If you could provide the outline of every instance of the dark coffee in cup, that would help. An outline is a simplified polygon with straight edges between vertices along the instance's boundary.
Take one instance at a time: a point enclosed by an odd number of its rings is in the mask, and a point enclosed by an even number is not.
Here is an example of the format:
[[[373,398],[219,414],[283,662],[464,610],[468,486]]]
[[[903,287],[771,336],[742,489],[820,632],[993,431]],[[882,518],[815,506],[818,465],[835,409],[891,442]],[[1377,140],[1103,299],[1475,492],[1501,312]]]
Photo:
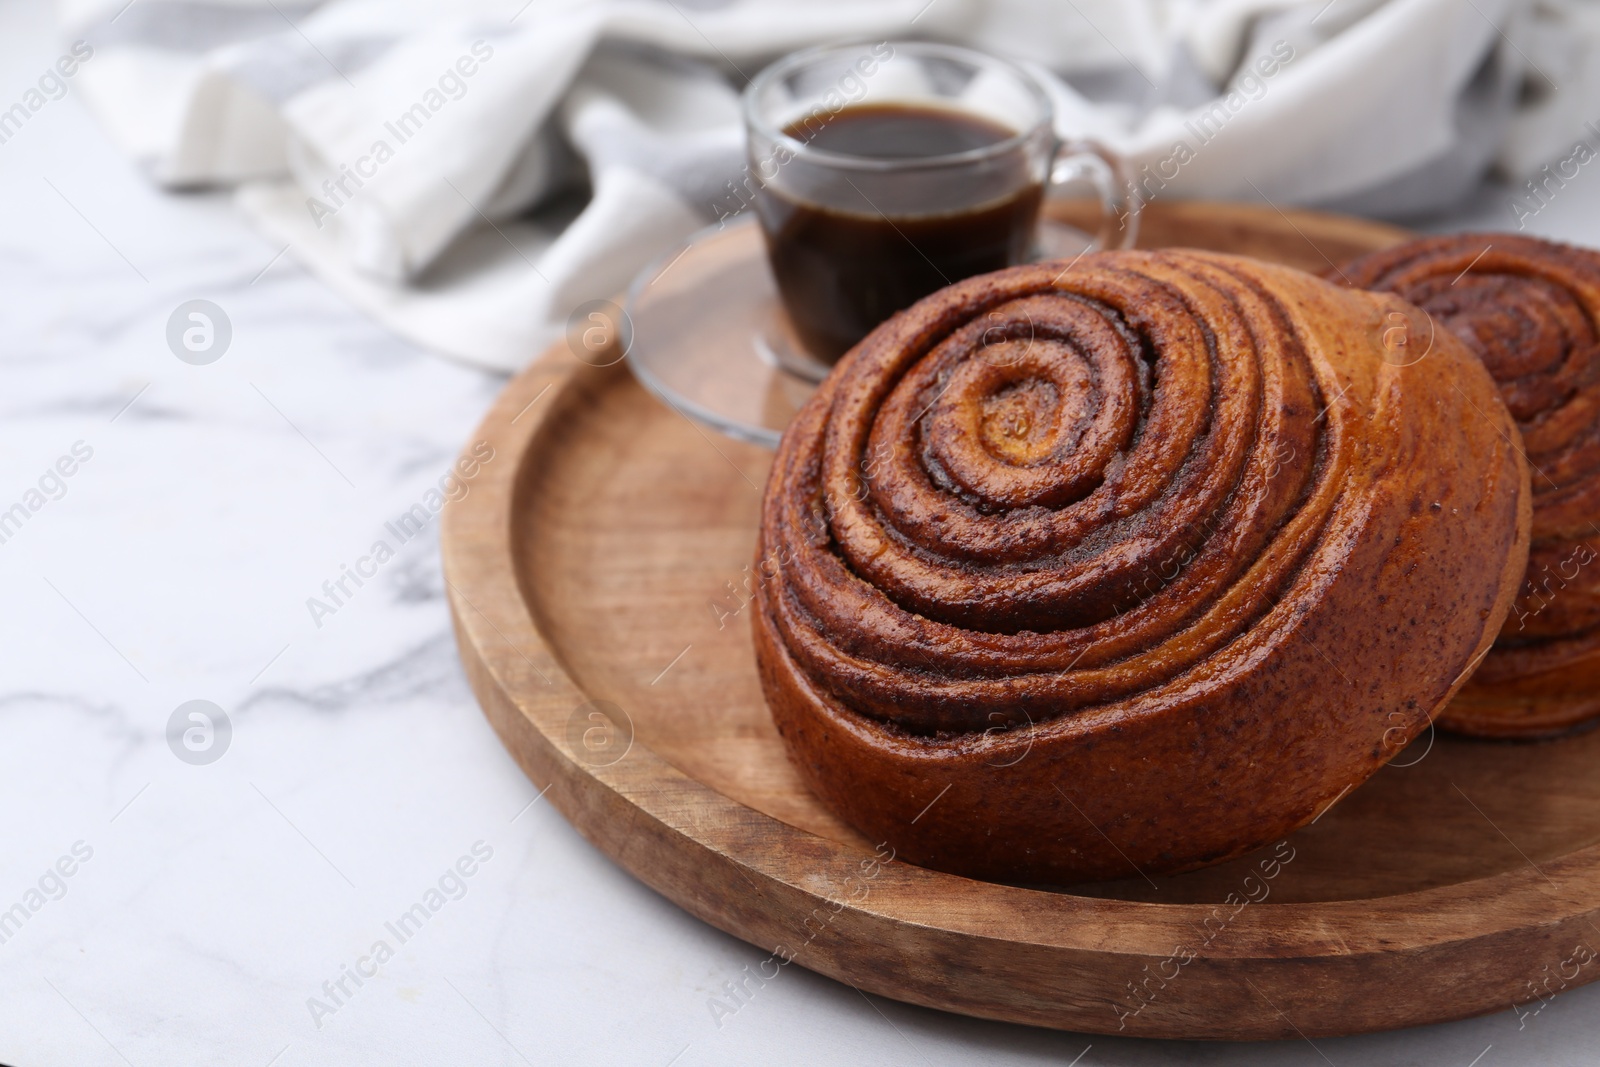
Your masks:
[[[761,357],[800,377],[816,381],[854,344],[891,315],[945,285],[1027,261],[1035,248],[1043,199],[1069,184],[1086,179],[1097,188],[1103,212],[1099,233],[1084,241],[1098,247],[1127,246],[1134,240],[1137,211],[1115,156],[1090,142],[1062,142],[1054,129],[1051,97],[1037,79],[1013,62],[957,46],[928,42],[881,42],[812,48],[780,59],[751,79],[743,99],[750,187],[784,310],[776,330],[764,332],[755,347]]]
[[[1017,138],[1018,132],[981,116],[937,106],[892,104],[846,107],[823,123],[794,123],[783,132],[819,153],[913,164],[893,181],[870,180],[845,170],[824,170],[798,194],[770,184],[757,191],[755,204],[766,235],[772,269],[794,329],[813,357],[832,363],[876,325],[917,300],[955,281],[1024,261],[1033,239],[1044,188],[1021,153],[1000,156],[997,163],[973,168],[961,185],[928,180],[914,169],[916,161],[978,152]]]

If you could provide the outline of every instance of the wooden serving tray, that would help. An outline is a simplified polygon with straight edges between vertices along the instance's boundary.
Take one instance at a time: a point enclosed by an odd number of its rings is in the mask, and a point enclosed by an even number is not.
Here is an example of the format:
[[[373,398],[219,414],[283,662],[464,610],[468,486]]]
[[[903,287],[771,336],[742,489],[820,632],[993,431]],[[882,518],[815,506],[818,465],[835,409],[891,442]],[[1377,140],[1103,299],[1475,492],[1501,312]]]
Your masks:
[[[1225,865],[1174,877],[1049,889],[983,883],[911,866],[845,826],[812,798],[787,760],[760,691],[748,632],[750,564],[769,453],[713,434],[648,396],[622,364],[596,369],[562,351],[552,351],[509,384],[467,448],[494,448],[465,498],[446,509],[442,549],[461,656],[484,711],[522,768],[584,835],[630,872],[694,915],[774,955],[758,969],[765,978],[792,962],[871,992],[968,1015],[1081,1031],[1173,1038],[1253,1039],[1311,1037],[1397,1028],[1503,1010],[1599,977],[1600,732],[1540,745],[1474,742],[1426,734],[1392,764],[1285,842]],[[1144,239],[1255,254],[1317,271],[1405,236],[1401,231],[1356,220],[1238,205],[1151,205]]]

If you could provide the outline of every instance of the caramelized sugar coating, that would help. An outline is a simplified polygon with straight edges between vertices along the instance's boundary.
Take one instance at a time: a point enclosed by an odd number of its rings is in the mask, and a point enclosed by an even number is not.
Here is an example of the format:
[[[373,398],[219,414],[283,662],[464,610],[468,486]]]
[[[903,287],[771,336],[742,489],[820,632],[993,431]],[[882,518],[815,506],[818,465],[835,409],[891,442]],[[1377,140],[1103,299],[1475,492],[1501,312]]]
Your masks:
[[[1488,368],[1519,427],[1531,471],[1534,515],[1533,538],[1525,581],[1491,653],[1440,719],[1441,726],[1482,736],[1535,737],[1560,733],[1600,719],[1600,331],[1600,253],[1538,239],[1498,233],[1456,235],[1414,241],[1356,261],[1342,272],[1353,286],[1395,293],[1425,310],[1436,325],[1461,338]]]
[[[1297,271],[1232,256],[1173,251],[1100,253],[1077,261],[1012,268],[945,288],[880,326],[841,363],[787,430],[768,481],[759,542],[755,644],[767,700],[792,757],[818,796],[868,837],[925,866],[986,879],[1058,884],[1186,869],[1235,857],[1305,823],[1398,752],[1449,698],[1504,620],[1526,563],[1530,492],[1513,425],[1482,365],[1448,333],[1410,366],[1383,345],[1393,315],[1416,312],[1394,297],[1341,289]]]

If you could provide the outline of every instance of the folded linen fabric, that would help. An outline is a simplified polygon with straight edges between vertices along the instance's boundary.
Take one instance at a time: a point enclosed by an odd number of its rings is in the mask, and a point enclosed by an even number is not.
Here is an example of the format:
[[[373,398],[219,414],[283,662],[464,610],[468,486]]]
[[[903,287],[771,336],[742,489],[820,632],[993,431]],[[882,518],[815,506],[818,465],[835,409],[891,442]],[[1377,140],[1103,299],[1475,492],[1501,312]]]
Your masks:
[[[457,358],[510,371],[561,334],[576,305],[616,294],[640,267],[689,234],[737,209],[742,156],[737,87],[776,54],[825,40],[917,36],[956,41],[1018,57],[1049,82],[1063,135],[1094,137],[1126,155],[1137,197],[1250,197],[1400,216],[1446,205],[1494,165],[1517,175],[1568,152],[1600,110],[1600,8],[1583,0],[1071,0],[325,0],[61,0],[63,31],[93,50],[72,81],[124,151],[168,188],[237,186],[240,206],[272,239],[397,333]]]

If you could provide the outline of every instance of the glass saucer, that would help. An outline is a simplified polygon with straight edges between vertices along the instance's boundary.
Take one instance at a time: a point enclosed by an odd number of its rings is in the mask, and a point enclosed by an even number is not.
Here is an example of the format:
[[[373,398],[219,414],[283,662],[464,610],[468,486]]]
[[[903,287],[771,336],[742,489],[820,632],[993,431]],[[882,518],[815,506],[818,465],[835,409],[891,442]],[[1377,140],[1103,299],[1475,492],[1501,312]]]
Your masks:
[[[829,368],[803,354],[792,334],[769,270],[763,240],[755,218],[747,216],[699,232],[642,270],[628,290],[624,311],[626,357],[639,382],[672,407],[736,439],[775,448],[782,432]]]
[[[757,220],[748,214],[698,232],[641,271],[627,291],[623,320],[625,357],[640,383],[671,407],[735,439],[775,448],[785,427],[831,368],[807,355],[792,330],[773,281]],[[1040,242],[1043,258],[1070,258],[1087,249],[1091,238],[1065,225],[1048,221],[1041,227]]]

